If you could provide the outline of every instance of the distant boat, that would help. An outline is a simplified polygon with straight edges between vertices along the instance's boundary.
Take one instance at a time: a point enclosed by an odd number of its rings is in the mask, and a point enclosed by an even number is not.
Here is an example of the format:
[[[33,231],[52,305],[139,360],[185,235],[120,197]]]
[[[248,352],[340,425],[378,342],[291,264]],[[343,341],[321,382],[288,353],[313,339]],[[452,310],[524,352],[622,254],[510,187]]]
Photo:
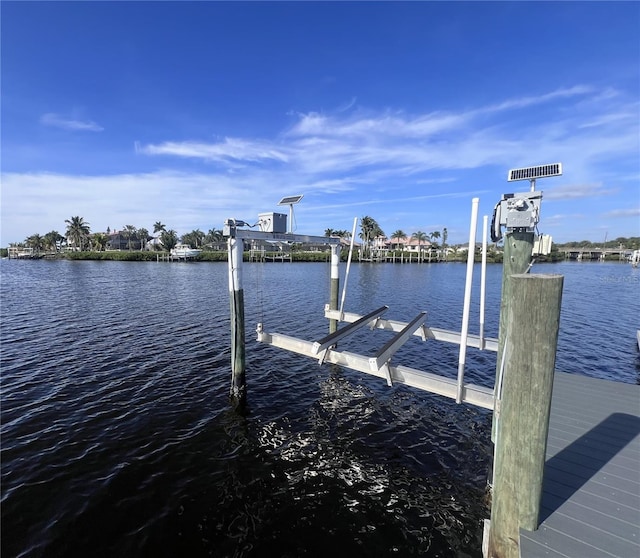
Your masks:
[[[170,255],[172,258],[183,259],[193,258],[199,255],[202,250],[196,249],[191,248],[188,244],[178,243],[175,247],[170,250]]]
[[[637,267],[640,263],[640,250],[634,250],[630,258],[630,261],[633,266],[633,267]]]

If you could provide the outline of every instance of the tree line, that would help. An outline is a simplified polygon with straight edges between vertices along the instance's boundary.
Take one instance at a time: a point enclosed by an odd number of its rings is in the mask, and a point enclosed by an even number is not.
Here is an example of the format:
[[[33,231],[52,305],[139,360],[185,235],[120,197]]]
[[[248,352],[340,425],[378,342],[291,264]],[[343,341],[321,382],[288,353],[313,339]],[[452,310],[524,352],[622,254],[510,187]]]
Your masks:
[[[621,249],[635,250],[640,249],[640,237],[619,237],[612,240],[601,242],[594,242],[585,240],[581,241],[573,241],[555,245],[560,249],[571,249],[575,248],[588,249]]]
[[[54,230],[42,235],[37,233],[27,237],[23,243],[12,244],[12,246],[23,246],[31,248],[36,252],[46,251],[59,252],[63,246],[81,251],[87,250],[94,251],[105,251],[116,233],[124,237],[126,250],[140,249],[144,250],[149,248],[148,243],[157,238],[161,244],[154,243],[153,249],[164,250],[171,250],[180,242],[187,244],[192,248],[201,248],[223,241],[222,230],[212,228],[206,233],[198,229],[179,236],[175,230],[169,229],[160,221],[155,222],[153,226],[153,235],[145,228],[138,228],[132,225],[124,225],[121,231],[111,232],[109,228],[104,232],[91,233],[90,224],[79,216],[73,216],[65,221],[66,227],[65,236]]]
[[[419,230],[409,235],[400,229],[396,230],[390,237],[392,241],[396,239],[396,248],[404,249],[404,242],[408,239],[417,240],[418,244],[418,251],[421,252],[422,248],[422,243],[429,241],[432,246],[439,248],[446,249],[447,245],[448,235],[447,227],[441,231],[435,231],[428,233]],[[371,251],[374,239],[381,237],[386,238],[386,235],[374,218],[370,216],[365,216],[360,219],[360,230],[359,237],[363,242],[363,249],[365,254]],[[329,228],[325,230],[325,237],[336,236],[342,238],[351,238],[351,231],[339,230]],[[438,239],[442,239],[442,245],[438,246]]]
[[[65,236],[54,230],[43,235],[33,234],[20,243],[12,243],[11,246],[23,246],[31,248],[36,252],[48,251],[59,252],[65,245],[77,250],[106,251],[113,236],[109,228],[104,232],[92,233],[88,222],[78,215],[64,221],[66,225]],[[169,229],[160,221],[155,221],[152,234],[145,228],[138,228],[132,225],[125,225],[118,233],[124,238],[126,249],[130,251],[135,249],[144,250],[149,248],[148,243],[156,238],[159,242],[154,242],[152,249],[159,250],[171,250],[180,242],[188,245],[192,248],[208,248],[224,240],[223,231],[213,228],[206,232],[196,229],[181,236],[173,229]],[[422,252],[422,243],[430,242],[431,246],[446,251],[448,236],[447,227],[442,230],[429,233],[418,230],[409,235],[400,229],[394,231],[390,237],[391,241],[396,241],[396,248],[404,249],[404,243],[407,239],[416,240],[418,244],[418,251]],[[556,249],[564,249],[579,248],[583,249],[620,248],[635,250],[640,249],[640,237],[619,237],[602,243],[587,241],[574,241],[555,245]],[[374,218],[368,215],[360,218],[360,232],[358,236],[362,241],[362,249],[365,254],[372,252],[375,238],[387,236]],[[351,238],[351,231],[340,229],[326,228],[324,234],[328,237],[335,236],[347,239]]]

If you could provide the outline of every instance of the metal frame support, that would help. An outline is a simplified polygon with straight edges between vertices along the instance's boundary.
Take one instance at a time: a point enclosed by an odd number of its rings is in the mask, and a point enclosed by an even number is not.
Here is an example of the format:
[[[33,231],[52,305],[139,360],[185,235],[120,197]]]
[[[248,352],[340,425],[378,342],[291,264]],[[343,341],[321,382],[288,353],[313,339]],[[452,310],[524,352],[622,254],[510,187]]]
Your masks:
[[[385,365],[389,370],[372,371],[368,357],[344,351],[338,351],[327,347],[324,362],[334,364],[347,368],[372,375],[385,380],[389,377],[393,384],[402,384],[450,398],[455,399],[457,395],[457,383],[454,379],[404,366],[389,363]],[[308,357],[317,359],[317,355],[313,348],[312,342],[281,334],[265,332],[259,325],[257,341]],[[471,384],[464,384],[462,402],[476,405],[488,409],[493,409],[494,403],[493,389]]]
[[[380,317],[389,307],[385,305],[338,330],[313,343],[313,348],[314,354],[318,354],[328,348],[336,344],[341,339],[361,328],[365,326],[370,322]],[[320,365],[322,364],[323,358],[321,355]]]
[[[452,331],[439,328],[434,328],[423,325],[412,334],[420,337],[424,340],[432,339],[438,341],[456,344],[460,344],[462,336],[460,332]],[[406,326],[406,322],[378,318],[375,323],[374,328],[389,331],[399,332]],[[485,337],[483,347],[484,350],[495,352],[498,350],[498,340],[495,338]],[[478,335],[468,333],[467,338],[467,347],[480,348],[480,339]],[[349,312],[343,312],[342,321],[349,322],[354,322],[362,317],[357,314]],[[339,319],[339,311],[332,310],[327,306],[325,306],[325,318],[332,319]]]
[[[372,371],[377,371],[382,368],[386,375],[388,385],[392,387],[392,381],[388,364],[392,357],[422,325],[427,317],[427,312],[422,312],[408,324],[396,335],[381,348],[374,357],[369,358],[369,364]]]

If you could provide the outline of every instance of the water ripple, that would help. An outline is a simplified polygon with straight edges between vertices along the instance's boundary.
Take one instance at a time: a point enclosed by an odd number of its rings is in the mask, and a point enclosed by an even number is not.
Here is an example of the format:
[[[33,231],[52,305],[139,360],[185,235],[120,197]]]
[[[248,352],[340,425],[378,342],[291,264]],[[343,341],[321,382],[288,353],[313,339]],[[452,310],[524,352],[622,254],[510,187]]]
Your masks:
[[[401,386],[388,388],[385,383],[351,371],[317,363],[253,342],[255,323],[265,321],[266,328],[312,340],[325,335],[327,322],[321,317],[329,282],[328,265],[247,265],[245,280],[249,412],[238,416],[228,405],[230,345],[226,264],[179,265],[118,262],[2,262],[1,449],[2,554],[8,556],[324,556],[339,549],[360,556],[480,556],[481,520],[489,515],[482,498],[491,460],[490,413]],[[638,379],[638,357],[633,334],[640,314],[637,276],[628,266],[564,265],[546,268],[566,275],[557,368],[562,370],[635,383]],[[354,266],[346,309],[363,313],[387,303],[393,318],[408,320],[427,309],[431,326],[460,329],[465,266]],[[456,377],[458,347],[413,339],[396,356],[403,364]],[[496,355],[469,350],[469,381],[492,387]],[[501,269],[489,268],[487,334],[496,337]],[[384,332],[364,332],[344,342],[344,348],[372,354],[386,339]],[[474,300],[471,323],[478,321],[478,303]]]

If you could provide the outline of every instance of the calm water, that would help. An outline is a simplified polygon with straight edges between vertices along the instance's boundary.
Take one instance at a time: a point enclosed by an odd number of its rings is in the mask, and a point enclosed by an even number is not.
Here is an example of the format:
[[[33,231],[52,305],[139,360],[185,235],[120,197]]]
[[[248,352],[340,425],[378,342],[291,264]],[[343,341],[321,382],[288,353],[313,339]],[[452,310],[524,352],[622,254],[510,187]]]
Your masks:
[[[328,296],[329,266],[321,264],[246,264],[245,271],[249,413],[241,417],[228,404],[230,346],[226,264],[1,261],[1,463],[2,556],[290,556],[480,556],[482,519],[489,516],[482,499],[491,462],[490,413],[401,386],[390,388],[375,378],[328,366],[253,342],[256,322],[264,321],[266,329],[313,340],[327,333],[327,324],[321,313]],[[640,327],[640,271],[626,264],[568,263],[536,266],[533,271],[566,275],[557,369],[637,384],[640,367],[634,332]],[[346,310],[363,313],[388,303],[388,317],[407,321],[427,309],[431,326],[460,329],[465,268],[463,264],[355,266],[349,279]],[[431,342],[424,344],[416,337],[399,354],[396,362],[456,377],[457,347]],[[492,386],[496,355],[469,349],[467,376],[475,383]],[[487,334],[496,337],[501,266],[488,266]],[[369,354],[385,343],[385,333],[367,331],[341,347]],[[472,312],[472,331],[478,331],[477,287]]]

